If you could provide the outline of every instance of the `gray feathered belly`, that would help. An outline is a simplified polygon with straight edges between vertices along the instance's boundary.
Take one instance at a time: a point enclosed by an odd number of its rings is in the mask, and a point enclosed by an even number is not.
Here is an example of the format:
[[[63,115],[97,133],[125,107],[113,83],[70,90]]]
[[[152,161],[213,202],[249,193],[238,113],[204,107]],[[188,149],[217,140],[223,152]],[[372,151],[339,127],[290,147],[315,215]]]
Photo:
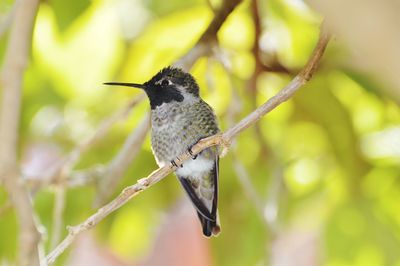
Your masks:
[[[160,127],[153,127],[151,139],[152,143],[152,149],[155,156],[157,162],[159,166],[165,165],[174,159],[181,154],[187,151],[188,148],[197,141],[192,138],[188,137],[186,133],[182,131],[182,126],[178,123],[173,123],[169,122]]]
[[[151,135],[152,149],[159,166],[163,166],[181,154],[187,151],[187,149],[197,141],[195,132],[191,132],[191,128],[192,122],[187,120],[183,114],[184,110],[178,106],[165,106],[163,105],[152,111],[152,130]]]
[[[196,113],[190,106],[185,106],[170,103],[169,105],[163,104],[152,111],[152,130],[151,135],[152,149],[158,165],[162,166],[169,163],[178,156],[184,153],[194,144],[200,139],[215,134],[218,130],[214,116],[213,112],[200,112]],[[210,152],[208,149],[201,153],[205,155]]]

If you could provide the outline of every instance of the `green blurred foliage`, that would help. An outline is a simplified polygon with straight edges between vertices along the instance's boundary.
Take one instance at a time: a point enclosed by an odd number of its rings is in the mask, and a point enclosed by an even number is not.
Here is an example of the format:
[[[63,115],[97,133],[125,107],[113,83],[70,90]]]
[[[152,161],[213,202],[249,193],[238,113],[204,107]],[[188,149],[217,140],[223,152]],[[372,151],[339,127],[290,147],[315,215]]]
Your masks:
[[[68,1],[68,5],[66,5],[66,2],[61,0],[50,0],[49,3],[51,5],[54,12],[58,27],[61,31],[65,31],[81,14],[85,12],[86,8],[90,5],[91,1],[87,0],[72,0]]]
[[[220,216],[223,230],[219,237],[209,240],[214,265],[262,265],[271,260],[278,240],[291,230],[310,231],[318,235],[315,246],[302,248],[316,249],[319,265],[339,266],[354,265],[400,265],[400,110],[398,104],[386,96],[383,88],[388,84],[380,84],[365,73],[344,67],[341,56],[347,49],[336,42],[332,42],[314,79],[298,92],[292,100],[279,106],[259,122],[259,134],[252,127],[239,135],[234,149],[220,161]],[[207,1],[193,0],[160,1],[121,0],[71,1],[52,0],[41,2],[32,42],[32,60],[25,73],[20,148],[22,166],[41,170],[49,166],[48,157],[59,158],[95,131],[100,121],[138,95],[139,91],[101,86],[103,82],[111,80],[144,82],[161,68],[172,63],[191,48],[212,19],[213,13]],[[264,72],[257,77],[253,76],[256,62],[252,50],[256,35],[249,1],[244,1],[227,20],[218,34],[220,46],[231,63],[232,73],[228,72],[216,58],[200,58],[191,71],[201,87],[201,95],[215,110],[224,131],[230,125],[227,116],[236,90],[240,100],[240,112],[236,119],[243,117],[254,109],[253,103],[261,104],[278,92],[293,77],[289,74]],[[109,216],[95,228],[96,241],[124,260],[138,261],[148,254],[166,213],[177,205],[183,194],[176,179],[170,176]],[[274,60],[294,73],[305,64],[317,40],[321,18],[301,1],[272,0],[259,2],[263,29],[260,44],[264,60]],[[137,125],[149,108],[146,101],[134,108],[127,120],[116,124],[109,134],[84,155],[77,168],[82,169],[109,162],[120,149],[126,137]],[[270,202],[274,192],[278,210],[278,232],[265,225],[264,214],[258,212],[238,181],[231,153],[235,155],[247,170],[256,191],[264,203]],[[92,204],[97,191],[95,184],[67,190],[64,225],[77,224],[94,212]],[[13,260],[16,255],[17,228],[15,214],[11,209],[0,214],[0,260]],[[114,196],[124,187],[147,175],[156,167],[147,137],[138,156],[125,174]],[[35,196],[35,208],[46,231],[45,246],[48,252],[53,229],[54,188],[40,190]],[[14,1],[0,1],[0,15],[7,15]],[[0,59],[5,54],[7,34],[0,39]],[[257,78],[256,94],[252,93],[247,85],[252,78]],[[7,201],[7,194],[0,189],[0,207]],[[68,259],[68,251],[57,263],[62,266]],[[210,1],[213,6],[219,6],[221,1]],[[281,185],[275,188],[274,180],[280,180]],[[33,159],[29,156],[29,149],[33,149]]]

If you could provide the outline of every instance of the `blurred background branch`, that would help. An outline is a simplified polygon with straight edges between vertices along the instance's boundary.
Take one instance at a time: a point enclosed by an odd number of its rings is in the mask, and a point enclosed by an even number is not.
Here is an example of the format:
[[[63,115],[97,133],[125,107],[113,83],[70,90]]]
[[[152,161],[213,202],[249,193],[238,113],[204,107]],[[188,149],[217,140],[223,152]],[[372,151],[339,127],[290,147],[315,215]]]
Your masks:
[[[37,219],[28,191],[23,184],[19,169],[17,160],[19,136],[19,126],[20,116],[22,87],[24,72],[29,60],[29,57],[33,27],[39,3],[37,0],[24,0],[16,8],[13,22],[10,27],[10,35],[5,56],[0,75],[0,86],[2,89],[2,97],[0,115],[0,178],[6,189],[13,205],[17,213],[19,228],[19,257],[18,264],[23,266],[28,265],[41,265],[41,256],[43,251],[40,246],[40,235],[36,226]]]
[[[124,173],[139,152],[141,147],[150,128],[150,117],[147,113],[144,118],[133,132],[129,136],[126,140],[123,146],[118,153],[114,158],[109,164],[103,175],[99,185],[99,190],[95,200],[95,206],[99,207],[104,204],[104,200],[105,202],[115,190],[118,184]]]
[[[54,166],[50,167],[47,172],[43,173],[44,178],[40,179],[32,179],[31,185],[33,191],[52,183],[63,183],[63,179],[69,176],[73,168],[79,161],[83,153],[92,147],[96,143],[105,137],[105,136],[110,130],[113,125],[119,121],[125,118],[134,107],[144,99],[144,95],[141,95],[136,98],[131,99],[126,106],[119,110],[109,117],[105,118],[99,125],[94,134],[89,137],[82,142],[77,145],[69,154],[54,164]]]
[[[217,41],[217,33],[227,18],[231,13],[243,0],[224,0],[217,12],[215,12],[213,19],[194,47],[191,49],[175,63],[176,66],[186,70],[190,69],[198,58],[207,55],[211,52],[213,47]]]
[[[328,43],[330,38],[330,36],[327,31],[323,26],[321,30],[320,36],[312,54],[307,63],[304,67],[299,74],[294,77],[291,82],[276,95],[259,107],[249,115],[234,126],[224,133],[224,137],[229,141],[234,137],[240,132],[249,127],[253,125],[267,113],[283,102],[288,100],[298,89],[311,79],[315,72]]]

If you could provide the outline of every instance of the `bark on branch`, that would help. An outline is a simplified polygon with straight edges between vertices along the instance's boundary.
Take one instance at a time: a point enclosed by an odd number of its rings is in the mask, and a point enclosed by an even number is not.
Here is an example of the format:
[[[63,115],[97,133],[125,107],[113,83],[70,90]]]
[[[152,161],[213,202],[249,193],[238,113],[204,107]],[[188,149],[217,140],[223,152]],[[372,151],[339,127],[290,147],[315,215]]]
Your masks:
[[[19,137],[19,125],[21,98],[21,89],[25,67],[28,61],[31,44],[31,40],[34,22],[39,4],[39,0],[24,0],[17,3],[14,20],[11,26],[11,30],[4,61],[0,75],[0,86],[3,90],[1,103],[0,118],[0,179],[3,183],[15,208],[17,214],[19,226],[19,260],[18,265],[40,265],[40,250],[39,248],[40,236],[35,223],[35,215],[27,189],[25,188],[20,175],[17,163],[17,145]]]
[[[322,28],[318,42],[309,60],[300,73],[284,88],[280,92],[243,119],[237,124],[225,132],[200,140],[197,144],[192,147],[192,151],[195,155],[207,148],[216,145],[220,145],[228,149],[231,142],[240,132],[253,125],[263,116],[278,106],[292,97],[296,91],[309,81],[315,72],[327,45],[329,41],[329,34]],[[94,227],[102,220],[110,214],[128,202],[133,197],[160,181],[170,173],[174,171],[176,167],[169,165],[158,169],[153,172],[147,177],[138,180],[137,183],[124,189],[119,196],[109,203],[101,208],[94,214],[77,226],[68,227],[69,235],[46,257],[49,264],[53,263],[57,258],[61,254],[68,248],[79,234]],[[175,160],[179,166],[186,160],[192,157],[187,151]]]

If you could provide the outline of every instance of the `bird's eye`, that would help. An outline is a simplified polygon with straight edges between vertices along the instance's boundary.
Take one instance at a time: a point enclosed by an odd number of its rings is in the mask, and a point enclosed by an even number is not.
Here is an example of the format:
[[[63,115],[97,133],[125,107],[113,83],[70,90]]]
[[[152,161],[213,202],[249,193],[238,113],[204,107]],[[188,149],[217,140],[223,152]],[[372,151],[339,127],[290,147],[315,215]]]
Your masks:
[[[163,81],[162,79],[161,85],[163,86],[167,86],[171,84],[171,83],[168,79],[164,79]]]

